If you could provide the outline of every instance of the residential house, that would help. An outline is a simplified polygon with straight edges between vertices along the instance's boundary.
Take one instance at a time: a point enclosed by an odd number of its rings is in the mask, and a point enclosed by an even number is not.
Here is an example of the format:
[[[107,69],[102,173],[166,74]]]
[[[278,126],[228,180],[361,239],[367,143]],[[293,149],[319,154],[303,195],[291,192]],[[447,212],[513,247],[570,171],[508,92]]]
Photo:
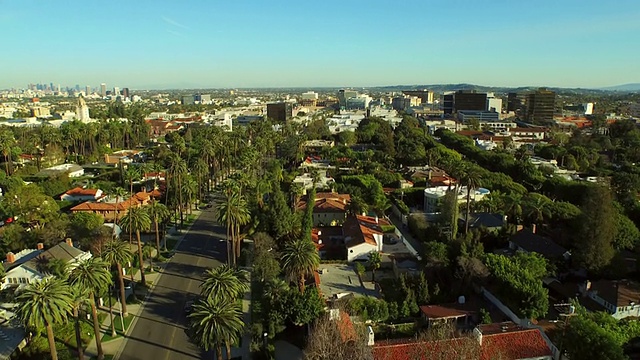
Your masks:
[[[582,295],[590,298],[602,306],[606,312],[610,313],[614,318],[619,319],[630,317],[640,317],[640,283],[628,280],[601,280],[596,282],[587,281],[579,286],[579,290]]]
[[[509,248],[513,250],[529,252],[535,252],[540,254],[547,259],[551,261],[564,260],[568,260],[571,256],[570,252],[550,239],[536,234],[535,224],[532,229],[524,229],[512,236],[509,242]]]
[[[64,194],[60,195],[60,200],[73,202],[84,201],[98,201],[103,195],[103,191],[99,189],[87,189],[79,187],[76,187],[65,192]]]
[[[63,164],[44,169],[37,173],[36,176],[53,177],[57,176],[66,175],[71,178],[78,177],[84,175],[84,170],[81,165],[73,164]]]
[[[510,128],[506,131],[512,136],[524,139],[527,138],[534,140],[544,140],[547,130],[544,128]]]
[[[72,269],[75,265],[92,257],[91,252],[85,252],[74,247],[71,239],[66,239],[65,241],[45,251],[42,243],[38,244],[38,249],[30,249],[24,250],[16,254],[9,252],[6,260],[4,264],[6,272],[5,279],[2,285],[3,289],[10,286],[19,286],[23,284],[28,284],[34,281],[40,280],[47,275],[43,269],[52,259],[58,259],[63,261],[68,264]]]
[[[458,309],[454,306],[438,305],[425,305],[420,307],[421,316],[429,328],[435,324],[452,323],[458,326],[467,326],[475,314],[472,312]]]
[[[343,230],[342,226],[324,226],[326,227],[314,228],[312,230],[312,239],[319,253],[321,259],[332,260],[344,260],[346,257],[346,251]]]
[[[507,360],[553,360],[553,355],[547,343],[539,330],[523,328],[513,323],[493,323],[495,324],[479,325],[473,331],[472,336],[458,337],[440,340],[423,340],[412,338],[388,340],[377,342],[373,345],[374,360],[429,360],[435,358],[446,360],[473,359],[486,360],[500,359]]]
[[[351,199],[350,194],[340,194],[332,192],[320,192],[315,194],[315,201],[313,213],[313,222],[314,226],[334,226],[342,224],[345,220],[347,216],[347,207]],[[306,209],[307,199],[299,201],[297,208],[299,210]]]
[[[506,217],[500,214],[488,213],[469,213],[469,229],[478,229],[483,228],[490,231],[495,232],[500,231],[506,223]],[[459,218],[459,228],[465,228],[465,215],[460,213]]]
[[[293,181],[294,184],[299,184],[304,190],[304,195],[309,190],[311,190],[314,186],[314,179],[313,174],[309,173],[305,173],[295,177]],[[335,183],[335,181],[332,177],[328,177],[325,170],[317,170],[318,174],[317,182],[315,184],[315,189],[327,189],[331,187],[331,185]]]
[[[111,153],[113,154],[104,154],[104,162],[108,165],[113,165],[115,166],[121,163],[125,163],[126,164],[131,163],[137,160],[141,156],[140,154],[141,152],[137,150],[122,150]]]
[[[391,225],[387,220],[382,220],[377,217],[356,215],[349,216],[343,225],[343,233],[345,237],[345,243],[347,251],[347,261],[350,262],[357,260],[367,260],[369,253],[382,250],[383,240],[383,231],[380,225]]]
[[[424,211],[427,213],[434,213],[439,212],[441,199],[446,195],[448,191],[455,191],[457,188],[450,186],[436,186],[434,187],[428,187],[424,189]],[[476,202],[481,200],[486,196],[490,194],[490,190],[483,188],[471,189],[470,196],[470,201]],[[465,203],[467,196],[467,187],[464,186],[459,187],[456,195],[459,203]]]
[[[307,140],[309,141],[305,141],[302,145],[305,150],[313,152],[318,152],[327,147],[333,147],[335,146],[335,142],[331,140]]]
[[[117,215],[117,219],[121,219],[130,207],[140,207],[148,204],[151,199],[159,197],[160,193],[157,189],[152,192],[139,192],[127,199],[117,202],[116,202],[114,197],[105,197],[104,200],[97,202],[87,201],[75,206],[70,209],[72,213],[83,212],[91,212],[103,216],[106,222],[111,222],[115,220]]]

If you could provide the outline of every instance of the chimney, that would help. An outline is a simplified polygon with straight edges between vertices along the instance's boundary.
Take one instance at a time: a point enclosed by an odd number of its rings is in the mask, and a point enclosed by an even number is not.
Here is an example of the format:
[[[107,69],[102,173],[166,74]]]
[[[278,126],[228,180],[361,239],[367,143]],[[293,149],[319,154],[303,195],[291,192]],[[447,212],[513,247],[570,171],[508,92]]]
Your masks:
[[[379,224],[379,219],[377,215],[376,214],[375,219],[376,224]]]
[[[482,338],[483,336],[481,330],[477,327],[473,329],[473,334],[476,338],[480,346],[482,346]]]
[[[43,250],[44,248],[44,244],[42,243],[37,243],[37,250]]]
[[[367,344],[368,346],[372,346],[375,344],[374,337],[374,332],[372,328],[372,326],[368,326],[367,329],[368,336],[368,340]]]
[[[532,224],[532,233],[535,234],[536,234],[536,230],[537,230],[536,224]]]
[[[65,240],[66,244],[72,247],[74,246],[71,238],[66,238]]]
[[[6,255],[6,261],[10,264],[14,263],[16,260],[15,254],[12,252],[8,252]]]

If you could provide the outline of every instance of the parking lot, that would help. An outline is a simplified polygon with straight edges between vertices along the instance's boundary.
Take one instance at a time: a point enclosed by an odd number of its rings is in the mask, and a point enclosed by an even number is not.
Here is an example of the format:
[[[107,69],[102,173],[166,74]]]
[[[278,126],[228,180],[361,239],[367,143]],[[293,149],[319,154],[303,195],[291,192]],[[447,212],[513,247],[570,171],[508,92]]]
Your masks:
[[[351,265],[343,264],[320,264],[319,270],[320,284],[320,289],[324,297],[331,298],[335,296],[340,297],[349,294],[353,294],[357,296],[371,296],[378,297],[379,295],[374,286],[371,282],[367,282],[361,283],[354,269]]]

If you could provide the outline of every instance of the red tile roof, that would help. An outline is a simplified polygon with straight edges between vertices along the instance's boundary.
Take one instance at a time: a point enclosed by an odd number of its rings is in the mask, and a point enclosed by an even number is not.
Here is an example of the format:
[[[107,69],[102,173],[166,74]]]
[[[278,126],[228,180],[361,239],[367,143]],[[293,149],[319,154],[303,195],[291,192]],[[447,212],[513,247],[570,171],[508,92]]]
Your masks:
[[[342,194],[327,192],[316,193],[315,200],[314,213],[325,213],[346,212],[346,208],[349,203],[351,199],[350,194]],[[302,200],[297,204],[297,209],[301,210],[306,208],[306,200]]]
[[[388,341],[377,342],[373,348],[374,360],[430,360],[434,359],[443,360],[455,360],[478,359],[480,355],[480,345],[474,338],[467,337],[433,341],[420,341],[413,339],[399,339]]]
[[[382,236],[383,232],[380,225],[390,225],[388,221],[381,219],[376,220],[376,217],[362,216],[358,215],[354,216],[349,216],[343,226],[343,234],[352,238],[347,243],[347,248],[358,244],[367,243],[371,245],[377,246],[377,243],[374,237],[374,233]]]
[[[507,359],[523,359],[534,358],[553,355],[543,337],[538,329],[526,329],[511,323],[502,323],[500,324],[494,324],[480,325],[478,328],[482,334],[482,360],[491,360],[496,358]]]
[[[421,313],[431,319],[437,319],[452,318],[463,317],[469,315],[470,313],[466,311],[456,309],[443,306],[435,305],[426,305],[424,306],[420,306]]]
[[[80,187],[76,187],[65,192],[66,195],[75,196],[95,196],[98,190],[99,189],[85,189]]]

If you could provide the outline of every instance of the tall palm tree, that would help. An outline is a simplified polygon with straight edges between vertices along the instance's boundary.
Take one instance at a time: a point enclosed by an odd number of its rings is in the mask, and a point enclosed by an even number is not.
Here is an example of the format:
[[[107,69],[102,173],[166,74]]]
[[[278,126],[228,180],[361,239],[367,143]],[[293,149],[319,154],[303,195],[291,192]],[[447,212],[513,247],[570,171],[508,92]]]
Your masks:
[[[180,216],[180,226],[182,227],[184,223],[183,208],[184,207],[182,186],[184,178],[188,171],[185,161],[181,158],[178,154],[172,153],[168,159],[170,164],[168,174],[166,175],[166,179],[171,181],[171,183],[174,188],[173,192],[175,197],[174,202],[177,206]],[[169,181],[166,182],[169,184]],[[167,187],[167,191],[169,190]]]
[[[533,224],[539,224],[543,223],[545,219],[551,216],[548,205],[550,201],[546,198],[539,194],[533,193],[529,193],[523,200],[524,209],[523,210],[524,214],[529,220]]]
[[[205,297],[209,297],[213,296],[220,297],[225,297],[237,299],[245,292],[248,290],[248,284],[246,275],[243,271],[235,269],[227,265],[223,265],[206,271],[204,275],[204,279],[200,286],[201,288],[201,294]]]
[[[470,216],[471,191],[475,191],[479,184],[481,177],[480,173],[474,168],[467,168],[462,177],[462,182],[464,182],[467,189],[466,202],[465,225],[465,235],[469,230],[469,214]]]
[[[78,355],[78,360],[84,360],[84,347],[82,342],[80,324],[80,316],[79,312],[83,305],[87,303],[88,291],[84,289],[79,286],[70,286],[70,304],[72,308],[72,316],[74,320],[75,335],[76,339],[76,344]]]
[[[239,255],[240,245],[239,232],[240,226],[247,224],[250,219],[250,215],[246,201],[243,196],[237,193],[237,189],[233,187],[229,187],[224,192],[222,201],[218,202],[216,209],[217,222],[226,224],[227,229],[228,255],[228,263],[235,265],[237,257]]]
[[[149,259],[150,265],[150,271],[153,272],[153,252],[155,249],[153,245],[149,243],[145,243],[142,250],[145,258]]]
[[[215,349],[218,360],[222,360],[222,346],[227,345],[227,358],[230,359],[229,348],[229,344],[238,340],[243,330],[244,325],[240,305],[235,299],[220,297],[206,297],[195,303],[192,312],[189,316],[190,320],[190,328],[196,343],[207,351],[211,349]]]
[[[319,265],[320,259],[317,250],[312,242],[305,239],[297,239],[287,244],[284,249],[281,257],[284,270],[290,280],[298,283],[298,287],[301,293],[304,293],[306,276],[312,275]]]
[[[368,257],[369,266],[371,267],[372,273],[372,282],[376,283],[375,282],[375,271],[379,268],[380,268],[382,260],[381,258],[381,254],[380,253],[376,251],[371,251],[373,252],[370,252]]]
[[[117,225],[119,220],[119,216],[120,200],[124,199],[127,195],[127,191],[124,188],[120,187],[116,187],[114,190],[115,199],[116,203],[115,208],[115,215],[114,224]],[[116,229],[114,225],[113,231],[114,237]]]
[[[160,254],[160,237],[159,224],[165,221],[170,216],[170,212],[168,208],[163,204],[156,200],[154,200],[146,206],[151,219],[153,221],[155,233],[156,241],[156,247],[158,255]],[[164,238],[164,229],[162,238]],[[166,248],[166,241],[165,246]]]
[[[514,192],[512,192],[503,198],[505,208],[504,209],[508,216],[514,219],[514,224],[518,225],[520,215],[522,214],[522,195]]]
[[[53,325],[63,323],[72,311],[69,285],[63,280],[52,277],[48,277],[43,280],[31,283],[24,288],[16,298],[19,305],[17,315],[25,326],[32,329],[46,329],[50,350],[52,360],[58,360],[53,329]]]
[[[141,274],[141,282],[143,286],[146,286],[146,281],[144,271],[144,265],[140,232],[149,230],[151,222],[149,215],[145,209],[141,207],[131,207],[123,218],[122,221],[123,226],[131,232],[134,231],[136,235],[138,248],[138,252],[139,266]]]
[[[120,287],[120,299],[123,316],[127,316],[128,314],[126,306],[124,279],[122,268],[123,268],[123,264],[127,264],[131,262],[133,256],[127,243],[117,240],[111,240],[105,244],[102,254],[103,259],[108,263],[117,268],[117,276]]]
[[[78,264],[72,271],[70,275],[70,280],[72,284],[88,291],[93,320],[95,340],[99,359],[103,359],[104,355],[101,342],[100,330],[95,298],[97,294],[102,294],[107,290],[112,283],[111,273],[108,268],[110,264],[100,258],[92,258]]]

